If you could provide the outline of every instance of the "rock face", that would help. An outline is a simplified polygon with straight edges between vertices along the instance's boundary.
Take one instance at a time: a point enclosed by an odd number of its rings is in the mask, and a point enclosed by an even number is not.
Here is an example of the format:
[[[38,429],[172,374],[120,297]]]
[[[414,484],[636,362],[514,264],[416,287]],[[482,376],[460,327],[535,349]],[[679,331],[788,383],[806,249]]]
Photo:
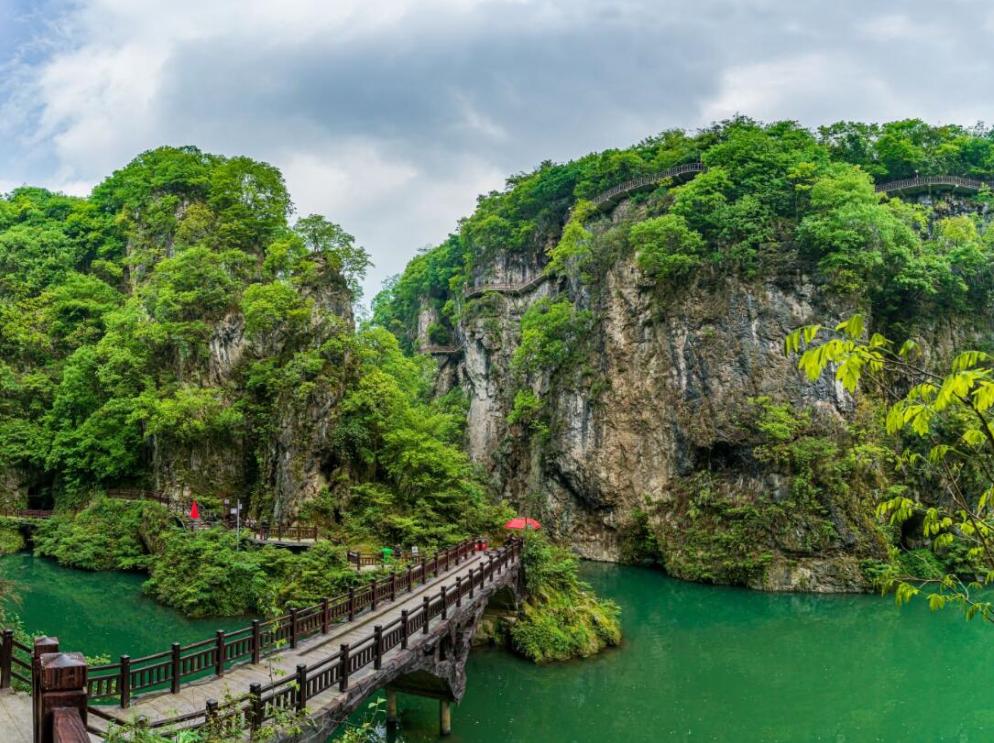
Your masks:
[[[473,459],[485,467],[506,499],[533,515],[587,558],[612,561],[651,558],[677,576],[707,581],[739,583],[767,590],[853,591],[867,588],[860,561],[885,558],[885,546],[860,487],[819,488],[819,475],[814,475],[815,492],[801,494],[794,465],[760,460],[766,443],[755,429],[756,399],[773,401],[810,420],[807,435],[818,441],[844,438],[845,424],[855,414],[855,401],[833,382],[807,383],[783,352],[785,334],[803,323],[836,321],[854,310],[828,301],[808,278],[796,274],[774,282],[716,279],[663,290],[645,279],[631,256],[618,259],[604,273],[584,282],[566,279],[540,280],[543,256],[498,256],[496,264],[479,266],[456,330],[464,347],[460,356],[442,362],[438,380],[453,380],[469,398],[467,444]],[[516,389],[522,386],[512,369],[512,355],[521,342],[520,321],[527,308],[552,295],[591,312],[594,319],[575,368],[566,374],[533,376],[526,383],[542,402],[548,426],[548,435],[534,435],[508,422]]]

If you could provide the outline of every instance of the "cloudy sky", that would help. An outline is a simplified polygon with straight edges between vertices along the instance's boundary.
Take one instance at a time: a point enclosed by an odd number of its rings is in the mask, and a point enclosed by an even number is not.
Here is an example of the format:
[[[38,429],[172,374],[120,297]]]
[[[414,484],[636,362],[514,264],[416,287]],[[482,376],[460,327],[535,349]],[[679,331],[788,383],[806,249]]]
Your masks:
[[[994,121],[994,63],[986,54],[994,27],[994,6],[985,0],[831,0],[167,0],[0,0],[0,193],[25,182],[81,194],[142,150],[162,144],[191,144],[222,154],[244,154],[273,163],[284,171],[299,214],[318,212],[344,225],[372,254],[376,264],[366,284],[367,298],[419,248],[440,241],[473,207],[477,194],[500,187],[507,174],[529,169],[544,159],[565,160],[596,150],[629,144],[668,127],[694,128],[739,112],[761,119],[790,118],[811,125],[842,119],[884,120],[915,115],[937,122]]]

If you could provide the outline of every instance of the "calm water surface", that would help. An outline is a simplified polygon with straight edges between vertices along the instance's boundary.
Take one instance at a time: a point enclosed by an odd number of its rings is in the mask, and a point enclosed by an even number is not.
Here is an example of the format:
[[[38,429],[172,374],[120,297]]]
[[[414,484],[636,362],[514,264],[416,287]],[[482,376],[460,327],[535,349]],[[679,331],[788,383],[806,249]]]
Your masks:
[[[110,572],[95,573],[64,568],[50,559],[36,558],[26,552],[0,558],[0,577],[13,582],[18,601],[11,606],[31,634],[43,633],[59,637],[62,650],[83,652],[88,655],[108,655],[116,660],[119,655],[128,654],[133,658],[167,650],[172,642],[188,643],[209,638],[217,629],[231,630],[245,626],[252,620],[243,618],[191,620],[143,595],[141,588],[146,576],[136,573]]]
[[[621,604],[626,637],[623,647],[587,661],[539,668],[499,651],[476,651],[469,662],[467,697],[453,712],[453,743],[571,743],[665,741],[994,741],[994,706],[988,693],[994,679],[994,628],[964,621],[953,610],[932,614],[921,602],[899,610],[891,599],[872,596],[773,595],[680,583],[651,570],[588,564],[584,573],[597,590]],[[172,640],[187,642],[206,637],[215,629],[241,626],[246,620],[189,621],[141,596],[141,576],[115,573],[93,574],[61,569],[49,561],[22,555],[0,559],[0,571],[19,583],[26,626],[61,636],[64,647],[95,653],[139,655],[160,650]],[[403,737],[407,743],[437,742],[437,703],[400,695]]]

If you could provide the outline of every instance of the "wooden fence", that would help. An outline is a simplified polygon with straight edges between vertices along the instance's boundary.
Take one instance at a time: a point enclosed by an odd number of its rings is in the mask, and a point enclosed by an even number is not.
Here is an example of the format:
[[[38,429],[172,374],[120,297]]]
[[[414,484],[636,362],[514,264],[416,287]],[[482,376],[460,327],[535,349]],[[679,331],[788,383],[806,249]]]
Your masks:
[[[368,636],[353,645],[342,644],[336,652],[311,664],[298,665],[295,673],[267,684],[252,683],[247,693],[220,704],[214,700],[208,700],[203,710],[149,723],[148,729],[165,729],[173,733],[210,726],[211,730],[232,733],[247,729],[255,730],[282,710],[302,712],[310,699],[333,688],[343,692],[349,688],[350,677],[368,666],[379,669],[385,654],[396,647],[406,649],[410,638],[418,633],[428,634],[432,620],[446,621],[451,608],[461,606],[464,598],[473,599],[476,592],[520,560],[522,541],[515,537],[498,551],[487,556],[486,564],[470,572],[466,579],[457,576],[455,589],[443,585],[437,593],[424,597],[421,606],[412,611],[403,611],[401,616],[388,624],[375,626]],[[293,621],[299,623],[296,638],[327,631],[328,625],[335,619],[352,618],[365,607],[375,607],[377,599],[387,600],[400,592],[409,592],[417,581],[417,576],[434,564],[436,569],[481,546],[479,542],[468,542],[436,555],[432,560],[377,584],[361,598],[351,591],[345,603],[338,599],[295,613]],[[214,653],[204,660],[209,665],[223,655],[232,660],[248,652],[243,644],[231,652],[223,651],[219,632],[216,651],[205,649],[198,652]],[[273,620],[283,629],[258,634],[263,645],[278,633],[293,644],[294,638],[282,623],[290,617]],[[120,719],[100,708],[90,706],[89,713],[108,722],[121,723]],[[101,736],[99,729],[90,727],[90,732]],[[237,647],[226,642],[224,647]]]
[[[467,540],[403,570],[303,609],[291,609],[286,615],[266,621],[254,620],[251,625],[231,632],[218,630],[214,636],[185,646],[174,642],[168,650],[138,658],[122,655],[117,662],[88,667],[87,687],[90,701],[115,701],[123,708],[128,708],[134,698],[144,693],[167,690],[177,694],[184,685],[210,675],[222,676],[231,667],[247,663],[258,663],[261,658],[285,647],[295,648],[301,640],[319,633],[326,634],[331,625],[352,620],[358,615],[375,610],[378,605],[387,602],[459,564],[483,544],[478,540]],[[15,651],[26,651],[30,658],[30,650],[13,640],[13,634],[9,630],[4,633],[0,653],[0,684],[12,677],[31,684],[30,662],[24,663]]]

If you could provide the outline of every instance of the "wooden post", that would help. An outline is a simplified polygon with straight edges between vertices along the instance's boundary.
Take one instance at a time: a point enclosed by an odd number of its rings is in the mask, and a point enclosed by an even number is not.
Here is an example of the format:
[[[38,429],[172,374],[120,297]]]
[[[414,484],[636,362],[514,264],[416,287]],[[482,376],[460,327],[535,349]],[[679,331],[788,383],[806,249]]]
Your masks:
[[[59,647],[58,638],[50,637],[39,637],[34,640],[32,659],[32,688],[34,743],[42,743],[42,736],[44,725],[44,719],[42,703],[41,670],[41,659],[43,655],[58,653]]]
[[[217,700],[212,698],[207,698],[205,706],[205,718],[208,730],[217,731],[218,719],[219,704]]]
[[[178,642],[171,645],[171,694],[178,694],[180,691],[182,673],[181,666],[181,646]]]
[[[427,560],[423,557],[421,560],[421,580],[422,584],[427,583]]]
[[[374,628],[374,670],[380,670],[382,667],[383,643],[382,638],[382,626],[377,624]]]
[[[379,581],[374,581],[371,585],[371,601],[370,612],[375,611],[377,603],[377,594],[379,585]]]
[[[120,699],[120,706],[124,709],[130,707],[130,699],[131,695],[130,682],[131,678],[130,667],[131,660],[129,655],[122,655],[120,658],[120,677],[119,681]]]
[[[408,646],[409,625],[408,614],[408,610],[404,609],[401,613],[402,628],[401,641],[401,648],[406,650]]]
[[[225,670],[225,630],[216,630],[216,652],[215,673],[217,677],[223,677]]]
[[[291,649],[295,649],[297,646],[297,631],[298,633],[297,624],[298,626],[297,617],[297,609],[293,608],[289,610],[290,628],[290,645]]]
[[[412,567],[408,564],[406,571],[406,584],[408,593],[412,592],[413,588],[412,579]]]
[[[355,593],[354,588],[350,587],[348,593],[348,621],[351,622],[354,620],[355,614]]]
[[[441,617],[443,620],[447,619],[447,610],[448,606],[447,595],[447,589],[445,585],[441,585],[441,596],[442,608]]]
[[[339,690],[344,693],[348,688],[348,681],[350,661],[349,652],[349,643],[343,643],[340,647],[340,655]]]
[[[2,635],[2,641],[0,641],[0,689],[10,688],[12,681],[12,673],[13,651],[14,633],[12,629],[4,629]]]
[[[427,595],[423,599],[423,613],[424,617],[423,634],[428,634],[429,630],[430,608],[430,599]]]
[[[298,664],[296,667],[297,694],[296,709],[297,712],[303,712],[306,706],[307,696],[307,666],[304,664]]]
[[[469,575],[469,583],[470,587],[469,590],[469,597],[472,599],[474,596],[475,583],[474,576],[474,572],[473,568],[470,568]]]
[[[79,653],[47,652],[39,655],[34,666],[39,676],[35,684],[38,696],[34,701],[36,712],[34,738],[39,743],[54,743],[57,734],[60,743],[87,743],[89,739],[85,729],[88,697],[87,686],[87,664],[84,656]]]
[[[321,610],[322,614],[321,627],[321,633],[326,635],[329,631],[329,601],[327,598],[323,598],[321,602]]]
[[[457,575],[456,582],[456,608],[461,607],[462,585],[462,577]]]
[[[450,701],[446,699],[439,699],[439,731],[441,736],[447,736],[451,734],[451,714]]]
[[[396,593],[397,575],[395,571],[391,575],[391,600],[392,602],[396,600]]]
[[[259,664],[261,657],[261,635],[260,620],[252,620],[252,664]]]
[[[262,701],[262,684],[257,682],[250,684],[249,690],[250,700],[249,723],[250,729],[253,731],[258,730],[262,725],[264,721],[264,709]]]

